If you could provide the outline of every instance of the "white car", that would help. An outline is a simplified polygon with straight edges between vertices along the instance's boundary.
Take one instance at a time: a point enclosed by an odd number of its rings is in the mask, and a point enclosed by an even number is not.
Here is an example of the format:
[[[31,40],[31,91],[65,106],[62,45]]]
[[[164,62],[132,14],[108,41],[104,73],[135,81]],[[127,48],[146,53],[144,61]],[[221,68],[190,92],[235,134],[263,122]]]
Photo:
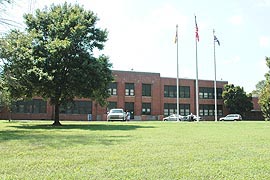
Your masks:
[[[241,115],[239,114],[228,114],[226,117],[222,117],[218,120],[223,121],[241,121],[242,119]]]
[[[187,120],[190,121],[197,121],[197,116],[195,115],[187,115]],[[199,120],[203,120],[202,119],[199,115],[198,118]]]
[[[174,121],[181,120],[185,118],[185,116],[181,116],[180,114],[178,119],[176,114],[171,114],[170,116],[163,118],[163,121]]]
[[[119,109],[121,108],[117,109],[111,109],[107,115],[107,121],[122,121],[126,120],[126,114],[123,109]]]

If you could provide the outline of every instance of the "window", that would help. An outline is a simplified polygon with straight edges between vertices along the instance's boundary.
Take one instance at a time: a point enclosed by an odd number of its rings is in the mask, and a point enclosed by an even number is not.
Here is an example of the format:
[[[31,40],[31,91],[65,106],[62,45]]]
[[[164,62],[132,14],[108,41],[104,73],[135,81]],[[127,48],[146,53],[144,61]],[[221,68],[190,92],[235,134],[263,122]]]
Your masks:
[[[60,106],[60,113],[67,114],[92,114],[92,102],[90,101],[74,101],[73,103],[69,103],[65,106]]]
[[[164,88],[164,97],[175,98],[177,98],[177,87],[175,86],[171,86],[165,85]],[[190,87],[188,86],[180,86],[179,89],[179,97],[182,98],[190,98]]]
[[[164,115],[167,116],[171,115],[172,114],[177,114],[177,104],[167,103],[165,103],[164,106]],[[180,110],[179,114],[185,116],[190,114],[190,104],[180,104],[179,107],[179,112]]]
[[[215,105],[199,105],[199,115],[202,116],[214,116],[215,114]],[[223,114],[222,105],[218,105],[217,108],[217,114],[218,116],[222,116]]]
[[[125,86],[125,95],[128,96],[134,96],[135,94],[134,87],[134,83],[126,83]]]
[[[151,103],[142,103],[142,115],[151,115]]]
[[[217,88],[217,99],[222,99],[222,97],[223,89],[221,88]]]
[[[41,113],[46,113],[47,111],[47,102],[43,100],[39,99],[33,99],[35,100],[25,101],[17,101],[14,105],[13,103],[12,111],[15,113],[32,113],[36,114]]]
[[[218,110],[217,115],[219,116],[223,116],[223,109],[222,105],[218,105],[217,108],[217,112]]]
[[[177,97],[176,92],[176,86],[172,86],[166,85],[164,87],[164,97],[175,98]]]
[[[190,98],[190,87],[188,86],[180,86],[180,96],[178,97],[183,98]]]
[[[108,91],[110,95],[117,95],[117,83],[115,82],[111,82],[108,87]]]
[[[190,114],[190,105],[188,104],[180,104],[180,115],[181,115],[185,116]]]
[[[200,87],[199,90],[199,98],[202,99],[213,99],[215,98],[214,89],[215,88]],[[222,99],[222,88],[217,88],[217,99]]]
[[[151,96],[151,84],[142,84],[142,96]]]
[[[214,99],[214,88],[202,87],[200,87],[199,90],[199,98],[202,99]]]
[[[211,113],[214,111],[214,105],[199,105],[199,115],[202,116],[212,116],[215,114]]]
[[[108,106],[107,108],[108,112],[110,109],[114,109],[117,108],[117,102],[108,102]]]
[[[176,104],[169,103],[165,103],[164,106],[164,115],[167,116],[171,115],[172,114],[176,114],[177,110],[177,108]]]

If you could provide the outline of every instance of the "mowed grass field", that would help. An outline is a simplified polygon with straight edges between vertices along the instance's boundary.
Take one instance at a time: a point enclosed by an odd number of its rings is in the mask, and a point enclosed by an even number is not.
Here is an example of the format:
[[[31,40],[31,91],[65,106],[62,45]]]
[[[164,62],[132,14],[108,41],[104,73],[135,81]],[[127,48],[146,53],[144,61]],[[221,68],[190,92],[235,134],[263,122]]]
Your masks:
[[[156,179],[263,179],[270,179],[270,122],[154,122],[62,122],[62,127],[51,127],[52,121],[0,121],[0,179],[120,179]]]

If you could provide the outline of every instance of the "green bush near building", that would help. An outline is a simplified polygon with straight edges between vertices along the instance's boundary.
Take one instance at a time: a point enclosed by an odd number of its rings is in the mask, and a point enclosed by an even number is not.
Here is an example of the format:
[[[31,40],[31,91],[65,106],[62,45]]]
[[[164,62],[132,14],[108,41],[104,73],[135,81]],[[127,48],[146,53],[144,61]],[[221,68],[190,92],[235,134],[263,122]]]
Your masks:
[[[268,179],[270,175],[270,122],[167,122],[71,122],[63,121],[63,126],[57,127],[50,126],[51,122],[45,121],[0,121],[0,179],[258,179]]]

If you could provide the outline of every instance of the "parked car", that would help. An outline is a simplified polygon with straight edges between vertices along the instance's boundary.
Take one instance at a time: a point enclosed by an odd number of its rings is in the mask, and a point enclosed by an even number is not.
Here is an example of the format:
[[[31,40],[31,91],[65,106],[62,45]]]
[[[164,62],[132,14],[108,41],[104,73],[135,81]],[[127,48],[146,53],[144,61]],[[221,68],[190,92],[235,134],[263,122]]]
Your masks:
[[[126,114],[123,109],[119,109],[121,108],[117,109],[111,109],[107,115],[107,121],[124,121],[126,118]]]
[[[188,118],[185,118],[189,121],[197,121],[197,116],[195,115],[190,114],[190,115],[185,116]],[[199,120],[203,120],[202,119],[199,115],[198,118]]]
[[[239,114],[229,114],[225,117],[222,117],[218,120],[223,121],[241,121],[242,120],[242,116]]]
[[[163,121],[173,121],[182,120],[186,117],[184,116],[179,115],[178,119],[176,114],[171,114],[170,116],[163,118]]]

